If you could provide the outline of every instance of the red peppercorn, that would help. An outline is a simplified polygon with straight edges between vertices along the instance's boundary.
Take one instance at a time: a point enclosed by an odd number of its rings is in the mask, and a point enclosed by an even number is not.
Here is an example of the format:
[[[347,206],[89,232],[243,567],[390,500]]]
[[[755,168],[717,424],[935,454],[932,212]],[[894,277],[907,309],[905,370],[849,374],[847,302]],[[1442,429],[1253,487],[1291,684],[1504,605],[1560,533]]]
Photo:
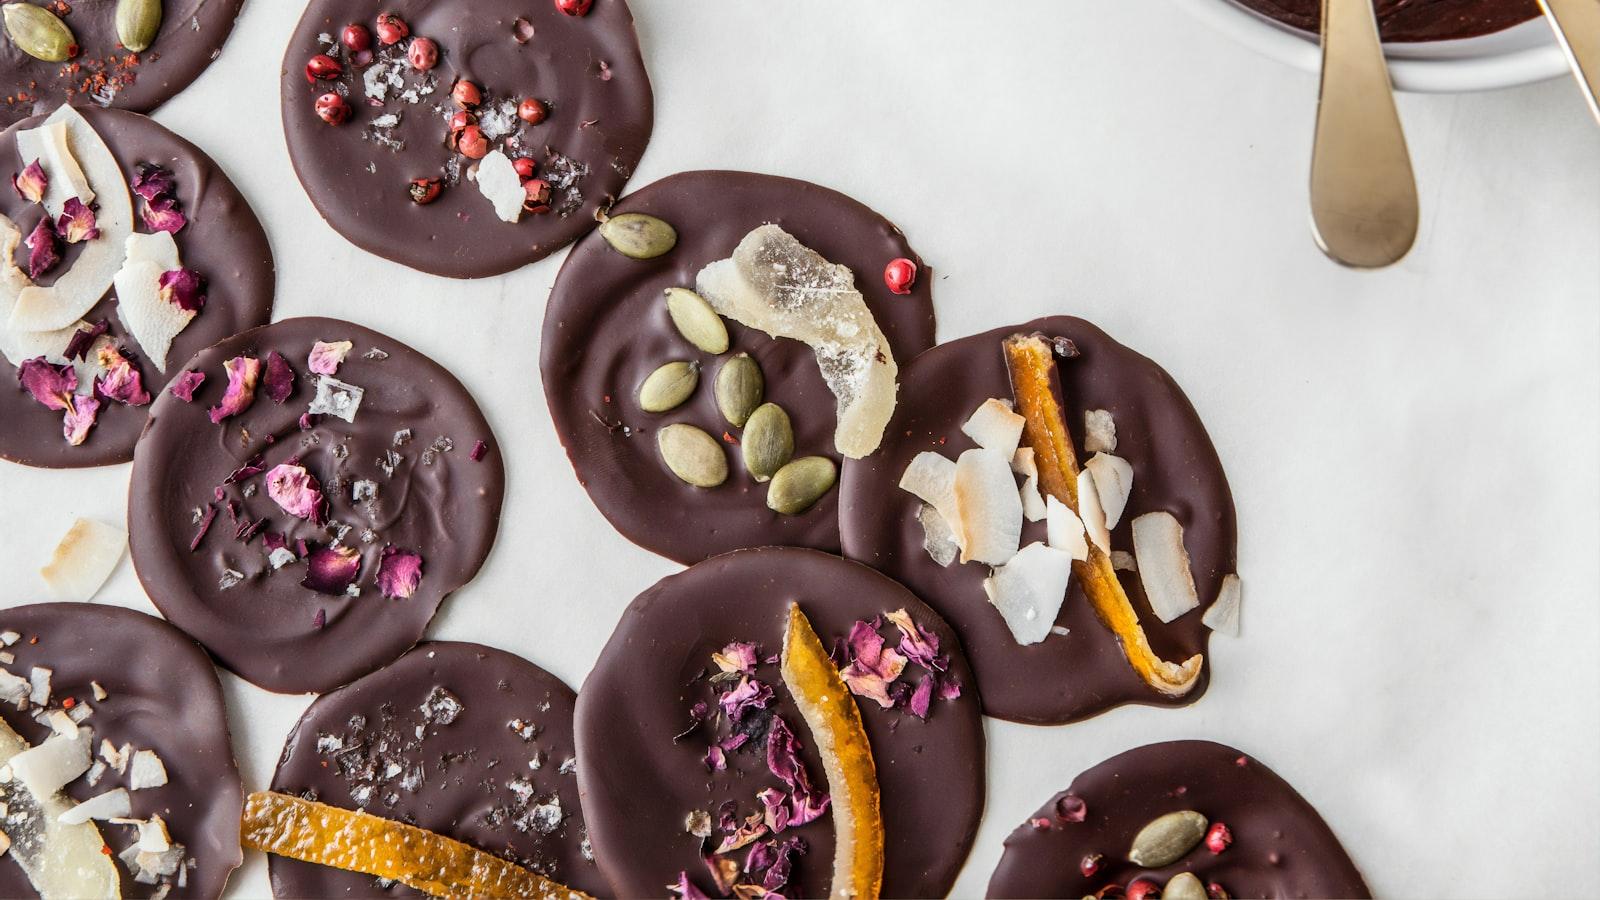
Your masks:
[[[318,116],[330,125],[340,125],[348,121],[352,114],[352,110],[348,102],[338,94],[330,92],[322,95],[315,100],[315,110]]]
[[[549,211],[550,207],[551,188],[548,182],[541,179],[534,178],[526,181],[523,185],[526,193],[524,205],[524,210],[529,213],[544,213]]]
[[[1216,882],[1209,882],[1206,887],[1208,900],[1231,900],[1230,896],[1223,886]]]
[[[416,178],[411,181],[409,187],[409,193],[413,202],[419,205],[426,205],[437,199],[442,190],[442,183],[440,179],[434,178]]]
[[[917,265],[908,258],[897,258],[888,263],[884,271],[884,281],[891,292],[898,295],[909,294],[917,276]]]
[[[547,115],[547,110],[545,106],[539,99],[529,97],[521,101],[518,108],[518,116],[525,122],[531,125],[536,125],[544,121]]]
[[[531,178],[535,175],[536,163],[531,157],[519,157],[513,160],[513,166],[520,178],[527,179]]]
[[[1212,825],[1206,834],[1205,843],[1208,849],[1214,854],[1219,854],[1229,847],[1234,840],[1230,829],[1224,823],[1218,822]]]
[[[413,69],[420,71],[427,71],[433,69],[437,64],[439,57],[439,48],[435,41],[426,37],[416,37],[410,44],[407,51],[408,60]]]
[[[1125,894],[1126,900],[1156,900],[1160,897],[1159,887],[1155,882],[1144,879],[1139,879],[1129,884]]]
[[[555,0],[556,9],[569,16],[580,17],[586,15],[592,6],[594,0]]]
[[[371,32],[363,25],[358,23],[351,23],[344,28],[341,33],[341,42],[349,51],[358,52],[370,49],[372,44]]]
[[[376,22],[376,30],[379,41],[386,46],[396,44],[410,35],[410,29],[407,23],[397,15],[391,12],[385,12],[378,16]]]
[[[463,155],[472,159],[483,159],[487,154],[489,149],[487,140],[482,131],[477,125],[470,125],[465,128],[455,137],[457,150]]]
[[[1079,865],[1080,873],[1086,878],[1094,876],[1099,870],[1102,858],[1102,854],[1090,854],[1084,856],[1081,860]]]
[[[305,72],[307,81],[313,83],[318,80],[332,80],[338,78],[343,72],[343,65],[329,55],[319,54],[311,57],[306,66]]]
[[[452,99],[460,108],[469,109],[478,106],[482,101],[481,90],[472,82],[464,79],[456,82],[452,89]]]

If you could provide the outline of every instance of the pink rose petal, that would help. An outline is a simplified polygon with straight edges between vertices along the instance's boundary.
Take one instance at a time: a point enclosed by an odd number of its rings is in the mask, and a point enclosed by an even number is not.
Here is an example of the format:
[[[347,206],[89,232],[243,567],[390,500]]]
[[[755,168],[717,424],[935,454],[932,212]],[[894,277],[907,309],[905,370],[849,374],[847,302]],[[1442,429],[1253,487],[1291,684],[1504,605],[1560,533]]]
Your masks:
[[[57,220],[57,230],[67,243],[71,244],[97,239],[100,235],[95,212],[77,197],[71,197],[64,202],[62,215]]]
[[[142,406],[151,403],[151,397],[143,387],[141,374],[119,350],[107,344],[98,351],[98,361],[105,373],[96,378],[95,387],[97,395],[130,406]]]
[[[225,362],[224,366],[228,376],[228,384],[220,404],[208,410],[212,424],[219,424],[225,419],[242,413],[250,407],[253,402],[261,367],[260,361],[252,357],[236,357]]]
[[[169,391],[176,397],[184,402],[189,403],[193,401],[195,391],[199,389],[206,379],[206,375],[202,372],[191,370],[187,370],[173,379],[169,386]]]
[[[67,359],[84,359],[96,339],[107,332],[109,328],[109,322],[103,319],[88,327],[78,329],[70,340],[63,354]]]
[[[140,163],[137,168],[135,176],[130,185],[133,192],[145,200],[149,201],[161,196],[173,194],[176,188],[175,181],[171,172],[163,167],[148,163]]]
[[[406,599],[411,597],[417,588],[423,575],[422,557],[415,552],[391,546],[385,547],[380,557],[377,580],[382,596],[389,599]]]
[[[24,361],[17,371],[20,384],[30,393],[37,402],[52,410],[66,410],[71,404],[72,397],[77,385],[77,375],[72,365],[52,365],[43,356]]]
[[[205,288],[206,284],[204,278],[196,271],[185,268],[162,273],[159,282],[159,292],[162,299],[190,312],[199,312],[206,304]]]
[[[345,595],[358,576],[361,562],[359,551],[354,548],[341,545],[316,548],[308,554],[307,573],[301,584],[311,590],[330,595]]]
[[[268,355],[265,368],[264,382],[267,396],[275,403],[282,404],[289,398],[294,389],[294,372],[280,352],[273,350]]]
[[[153,200],[148,200],[141,204],[140,213],[145,225],[153,232],[161,230],[176,235],[187,223],[187,217],[175,207],[175,202],[170,198],[163,197]]]
[[[305,468],[294,461],[278,464],[266,474],[266,488],[268,496],[287,513],[298,518],[316,523],[321,521],[325,498],[318,482]]]
[[[89,430],[94,426],[101,403],[93,396],[80,396],[73,399],[64,416],[63,435],[71,446],[79,446],[86,440]]]
[[[49,218],[45,217],[39,221],[34,230],[30,233],[25,242],[30,251],[28,265],[30,278],[36,280],[59,264],[61,258],[58,249],[56,235]]]
[[[316,341],[308,357],[308,368],[312,373],[331,376],[336,374],[338,369],[354,345],[348,341],[330,342]]]
[[[12,183],[19,197],[28,202],[36,204],[42,204],[48,187],[49,180],[39,161],[35,160],[19,173],[13,176]]]

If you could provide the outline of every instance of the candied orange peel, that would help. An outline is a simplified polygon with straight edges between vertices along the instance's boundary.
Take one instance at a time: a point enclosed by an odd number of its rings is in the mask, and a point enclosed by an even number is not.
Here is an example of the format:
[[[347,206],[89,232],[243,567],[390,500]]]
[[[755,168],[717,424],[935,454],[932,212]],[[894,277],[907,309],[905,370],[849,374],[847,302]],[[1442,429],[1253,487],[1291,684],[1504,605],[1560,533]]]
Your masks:
[[[1040,334],[1016,334],[1004,340],[1004,351],[1018,413],[1024,415],[1023,445],[1033,448],[1041,489],[1078,513],[1077,484],[1079,469],[1074,443],[1065,418],[1053,343]],[[1196,684],[1205,659],[1198,653],[1179,664],[1161,659],[1154,651],[1108,555],[1091,541],[1087,559],[1072,564],[1098,617],[1117,638],[1130,665],[1146,684],[1163,695],[1176,697],[1186,695]]]
[[[859,710],[829,654],[798,604],[791,603],[781,658],[781,674],[817,746],[828,781],[835,829],[835,851],[830,897],[836,900],[876,900],[880,895],[885,864],[885,838],[875,764]]]
[[[241,842],[244,847],[308,862],[397,881],[429,895],[448,898],[537,898],[541,900],[585,900],[589,896],[517,865],[437,833],[358,811],[354,811],[275,792],[254,792],[247,797],[242,817]]]

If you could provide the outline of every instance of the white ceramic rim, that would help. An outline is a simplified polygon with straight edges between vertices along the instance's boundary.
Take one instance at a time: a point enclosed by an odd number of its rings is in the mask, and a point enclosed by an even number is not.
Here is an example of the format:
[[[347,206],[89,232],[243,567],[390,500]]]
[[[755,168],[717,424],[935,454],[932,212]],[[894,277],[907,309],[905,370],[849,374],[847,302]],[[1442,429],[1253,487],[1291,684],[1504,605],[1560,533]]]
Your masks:
[[[1451,93],[1500,89],[1558,77],[1569,72],[1567,62],[1548,24],[1540,17],[1500,32],[1466,40],[1388,44],[1385,48],[1392,81],[1398,90],[1433,93]],[[1320,52],[1315,38],[1242,6],[1234,0],[1176,0],[1176,5],[1260,53],[1314,75],[1320,72]]]

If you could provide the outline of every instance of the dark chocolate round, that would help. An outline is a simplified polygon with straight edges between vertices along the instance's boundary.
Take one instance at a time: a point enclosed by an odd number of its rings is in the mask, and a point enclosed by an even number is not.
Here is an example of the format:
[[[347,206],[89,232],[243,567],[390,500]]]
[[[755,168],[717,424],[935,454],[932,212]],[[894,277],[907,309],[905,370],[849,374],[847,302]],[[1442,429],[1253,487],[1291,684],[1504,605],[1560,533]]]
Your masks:
[[[750,354],[764,373],[766,398],[788,411],[795,431],[795,456],[822,455],[841,460],[833,445],[837,403],[823,381],[811,347],[727,321],[731,349],[716,358],[699,351],[679,334],[665,310],[664,289],[694,286],[697,273],[708,263],[728,258],[745,234],[766,223],[777,224],[832,262],[848,266],[902,369],[910,359],[933,344],[935,325],[931,296],[932,276],[896,226],[864,205],[834,191],[798,180],[738,172],[698,171],[671,176],[624,199],[612,212],[643,212],[662,218],[678,230],[678,245],[668,254],[646,262],[623,257],[595,233],[574,247],[558,276],[546,309],[541,360],[545,394],[559,436],[580,480],[601,512],[628,540],[686,565],[744,546],[797,546],[839,552],[837,488],[800,515],[784,516],[766,507],[766,488],[743,469],[738,446],[726,442],[741,432],[723,419],[713,397],[713,384],[719,367],[739,352]],[[728,481],[713,490],[692,487],[671,474],[656,449],[656,429],[683,421],[725,438],[730,471]],[[672,360],[701,362],[700,386],[688,402],[664,415],[640,410],[638,388],[654,369]],[[902,256],[917,262],[920,274],[909,295],[892,295],[881,277],[886,263]]]
[[[478,278],[504,273],[545,257],[596,226],[595,214],[618,196],[640,160],[653,128],[653,95],[625,0],[596,0],[586,16],[566,16],[549,0],[312,0],[290,38],[282,67],[282,114],[291,160],[312,203],[336,231],[371,253],[428,273],[457,278]],[[503,221],[467,174],[476,163],[446,146],[456,81],[471,81],[484,100],[474,113],[491,149],[503,149],[510,158],[532,157],[539,177],[552,184],[548,213],[525,213],[517,224]],[[363,24],[372,36],[372,62],[362,66],[339,37],[350,23]],[[330,125],[317,115],[316,100],[330,91],[345,96],[353,115],[341,125]],[[439,49],[436,67],[419,72],[406,61],[409,47],[418,37],[434,41]],[[380,13],[394,13],[406,24],[410,37],[388,46],[379,41],[375,23]],[[313,80],[307,76],[308,61],[321,53],[336,57],[343,70],[337,78]],[[426,206],[413,201],[409,191],[413,179],[441,179],[442,191]],[[518,102],[530,97],[544,102],[549,114],[540,124],[525,124],[516,114]]]
[[[905,609],[917,625],[938,637],[939,651],[950,656],[947,675],[963,687],[958,699],[934,699],[926,721],[913,716],[903,703],[889,710],[864,697],[857,700],[876,764],[886,836],[885,897],[941,897],[949,890],[970,849],[984,804],[984,735],[971,675],[952,628],[908,591],[864,567],[814,550],[763,548],[731,552],[664,579],[632,601],[580,692],[576,722],[580,779],[590,831],[602,870],[619,896],[659,896],[681,871],[710,896],[718,896],[701,856],[700,840],[684,831],[690,811],[707,811],[715,827],[724,801],[735,801],[739,818],[762,810],[756,792],[783,784],[768,771],[766,734],[770,721],[741,748],[727,752],[727,770],[711,772],[705,762],[711,729],[690,724],[691,705],[700,700],[718,708],[711,656],[731,642],[756,642],[761,663],[755,676],[774,691],[772,707],[802,744],[800,756],[815,786],[827,788],[814,740],[782,682],[778,665],[790,602],[798,602],[826,647],[846,637],[854,623]],[[834,841],[832,812],[778,835],[781,840],[798,834],[807,844],[782,892],[786,896],[822,896],[829,890]],[[927,676],[913,664],[900,678],[913,684]],[[891,648],[900,640],[894,625],[879,628]],[[709,843],[712,850],[723,833],[718,829]],[[730,855],[741,864],[748,849]]]
[[[1084,772],[1007,837],[1004,854],[988,886],[989,897],[1074,898],[1092,895],[1109,885],[1125,887],[1141,878],[1161,887],[1180,872],[1193,872],[1203,884],[1218,884],[1232,897],[1371,897],[1370,891],[1337,838],[1311,805],[1283,779],[1255,759],[1218,743],[1190,740],[1147,745],[1122,753]],[[1233,840],[1219,853],[1212,853],[1204,841],[1177,861],[1163,868],[1147,869],[1126,860],[1135,836],[1150,821],[1169,812],[1197,811],[1213,825],[1225,825]],[[1099,857],[1091,876],[1082,872],[1085,857]]]
[[[92,752],[98,760],[101,740],[157,752],[168,775],[167,785],[128,791],[133,818],[163,817],[172,841],[183,846],[193,863],[180,887],[174,878],[168,897],[217,898],[242,857],[238,838],[244,790],[233,755],[221,687],[212,663],[192,639],[165,621],[125,608],[73,602],[23,605],[0,611],[0,631],[14,631],[21,637],[5,650],[15,659],[2,667],[26,679],[34,666],[51,669],[51,707],[60,709],[67,697],[94,710],[80,725],[93,730]],[[78,801],[130,784],[125,774],[108,767],[94,786],[83,775],[66,786],[66,794]],[[49,737],[51,728],[34,720],[32,712],[0,704],[6,724],[34,746]],[[0,897],[37,896],[20,867],[8,859],[0,868]],[[137,843],[137,828],[105,822],[95,823],[114,855]],[[150,897],[160,886],[136,883],[128,868],[119,861],[123,897]],[[105,691],[105,700],[96,699],[95,683]]]
[[[154,397],[191,355],[223,338],[270,321],[275,287],[275,267],[265,231],[243,196],[216,163],[197,147],[147,117],[123,111],[86,107],[79,109],[102,138],[131,182],[140,163],[158,164],[173,172],[179,208],[189,221],[174,237],[184,266],[197,271],[207,279],[205,307],[171,343],[165,374],[146,358],[117,315],[113,289],[83,318],[88,323],[108,322],[110,335],[140,372],[145,390]],[[0,457],[35,467],[80,467],[108,465],[129,461],[150,407],[133,407],[109,400],[102,402],[96,423],[83,444],[73,448],[62,436],[62,412],[47,409],[19,385],[15,366],[0,356],[0,419],[10,424],[0,431]],[[27,234],[45,213],[7,188],[0,191],[0,210]],[[37,126],[43,119],[28,119],[0,133],[0,180],[6,181],[23,167],[16,150],[16,132]],[[133,196],[135,230],[149,232],[139,215],[140,197]],[[18,246],[18,263],[26,269],[27,246]],[[69,253],[52,276],[58,276],[75,256]]]
[[[932,450],[953,460],[975,444],[960,428],[984,400],[1013,398],[1001,342],[1011,334],[1040,332],[1073,340],[1080,356],[1058,361],[1068,425],[1082,457],[1085,410],[1108,409],[1116,422],[1117,454],[1133,466],[1132,495],[1111,540],[1113,550],[1132,550],[1131,523],[1139,514],[1167,510],[1180,521],[1202,607],[1164,625],[1152,614],[1136,573],[1122,572],[1121,579],[1157,654],[1176,662],[1206,650],[1209,629],[1201,623],[1202,611],[1216,596],[1222,577],[1235,571],[1236,527],[1232,498],[1222,466],[1195,410],[1171,377],[1150,360],[1121,345],[1089,323],[1072,317],[1050,317],[941,344],[902,370],[899,403],[880,452],[844,466],[840,517],[845,554],[902,582],[957,626],[978,677],[986,714],[1027,723],[1063,723],[1085,718],[1126,702],[1181,706],[1199,698],[1207,688],[1208,667],[1188,695],[1174,699],[1157,693],[1134,673],[1113,634],[1098,620],[1076,577],[1055,623],[1069,630],[1028,646],[1019,645],[1000,614],[988,603],[982,585],[991,568],[977,563],[938,565],[924,548],[919,499],[897,486],[906,466],[920,451]],[[1022,545],[1046,539],[1045,522],[1023,522]]]
[[[1472,38],[1506,29],[1538,16],[1542,13],[1536,0],[1374,0],[1382,40],[1393,42],[1415,42]],[[1234,0],[1249,8],[1300,30],[1315,34],[1320,32],[1322,0]]]
[[[441,366],[397,340],[347,321],[299,317],[243,333],[202,352],[181,368],[206,374],[191,403],[165,391],[156,401],[134,459],[129,506],[131,552],[138,576],[166,617],[198,639],[224,666],[263,688],[280,692],[318,692],[337,687],[394,659],[417,641],[445,597],[474,577],[494,542],[504,493],[504,469],[489,426],[466,389]],[[225,393],[224,361],[245,356],[266,360],[270,351],[280,352],[294,372],[294,391],[282,405],[269,398],[264,378],[246,412],[213,425],[207,413]],[[326,413],[301,422],[316,394],[319,377],[308,372],[307,355],[316,341],[351,341],[355,345],[333,378],[364,390],[353,424]],[[328,504],[321,525],[290,515],[267,495],[266,472],[296,458],[316,479]],[[341,542],[359,553],[358,595],[322,593],[302,585],[310,569],[305,554]],[[389,547],[421,555],[422,576],[413,594],[400,600],[383,596],[376,578]],[[269,560],[269,535],[282,535],[296,559],[276,570]],[[216,514],[194,550],[189,549],[210,513]]]
[[[0,31],[0,125],[7,125],[41,111],[48,112],[62,101],[142,112],[151,111],[194,82],[222,50],[245,0],[163,0],[163,19],[156,38],[146,50],[135,55],[122,47],[115,24],[117,2],[70,0],[67,4],[35,3],[50,8],[66,5],[72,11],[62,18],[75,37],[80,51],[65,63],[44,62],[22,52],[7,35]]]
[[[576,779],[572,732],[574,692],[554,676],[518,656],[476,643],[423,642],[391,664],[314,701],[289,735],[271,789],[412,824],[517,862],[565,885],[595,896],[607,889],[590,853]],[[272,890],[277,897],[423,897],[402,885],[382,885],[373,877],[276,856],[268,857]]]

